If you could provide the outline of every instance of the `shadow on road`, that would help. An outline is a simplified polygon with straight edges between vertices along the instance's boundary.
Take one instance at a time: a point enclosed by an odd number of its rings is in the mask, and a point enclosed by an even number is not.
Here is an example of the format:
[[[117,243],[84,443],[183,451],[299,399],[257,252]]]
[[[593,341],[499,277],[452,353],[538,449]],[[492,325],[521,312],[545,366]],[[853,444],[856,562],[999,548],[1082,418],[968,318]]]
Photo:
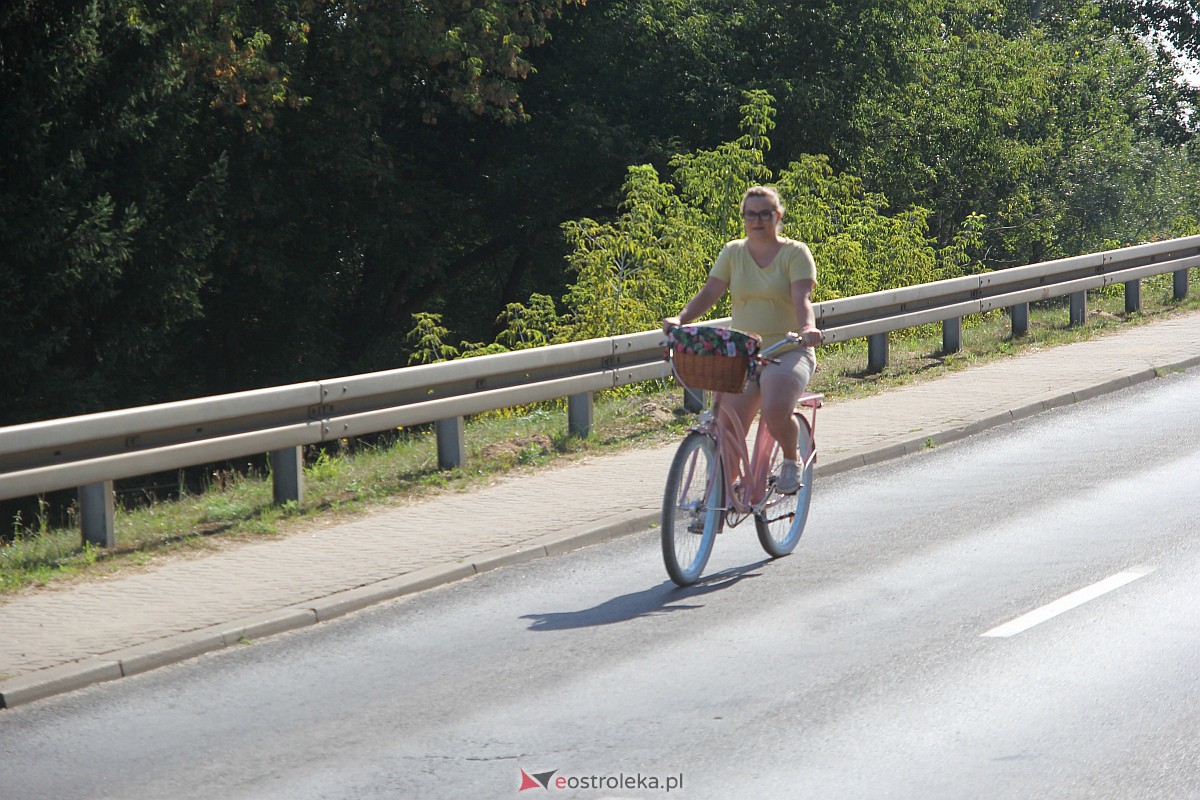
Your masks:
[[[762,574],[756,571],[771,560],[765,559],[754,563],[721,571],[704,577],[691,587],[678,587],[669,581],[641,591],[613,598],[593,607],[576,611],[538,613],[525,615],[520,618],[532,620],[529,631],[552,631],[618,623],[645,616],[699,608],[702,604],[686,603],[687,600],[732,587],[744,579],[757,577]]]

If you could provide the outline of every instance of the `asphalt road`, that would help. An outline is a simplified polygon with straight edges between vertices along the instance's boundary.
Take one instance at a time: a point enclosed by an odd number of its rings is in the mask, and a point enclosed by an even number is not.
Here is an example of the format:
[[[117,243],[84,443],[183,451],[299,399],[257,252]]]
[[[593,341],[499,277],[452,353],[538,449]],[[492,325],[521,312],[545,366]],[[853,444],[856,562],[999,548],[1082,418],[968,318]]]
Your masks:
[[[816,486],[808,531],[793,557],[768,563],[748,522],[720,536],[704,583],[681,591],[665,580],[654,532],[496,572],[305,630],[6,712],[0,719],[0,798],[464,798],[468,797],[697,798],[1193,798],[1200,795],[1200,693],[1194,677],[1200,657],[1200,523],[1200,376],[1193,371],[1030,419],[909,458],[825,479]],[[550,787],[518,790],[541,775]]]

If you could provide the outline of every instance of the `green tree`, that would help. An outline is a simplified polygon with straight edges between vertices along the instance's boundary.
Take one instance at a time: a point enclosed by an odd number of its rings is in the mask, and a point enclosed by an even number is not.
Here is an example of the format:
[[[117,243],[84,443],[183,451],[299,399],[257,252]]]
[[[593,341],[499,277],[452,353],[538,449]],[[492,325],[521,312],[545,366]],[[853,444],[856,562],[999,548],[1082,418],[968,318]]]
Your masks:
[[[679,218],[680,201],[671,187],[661,182],[652,166],[630,168],[620,216],[612,223],[586,219],[564,224],[565,235],[574,248],[568,258],[569,267],[579,276],[564,297],[564,302],[570,310],[569,323],[574,339],[594,338],[628,332],[645,326],[662,306],[666,285],[663,276],[672,260],[668,231]]]
[[[1116,21],[1143,34],[1165,37],[1177,50],[1193,59],[1200,58],[1200,3],[1196,0],[1104,0],[1101,5]]]
[[[206,100],[194,81],[196,66],[183,51],[196,33],[186,13],[155,21],[137,2],[68,2],[11,3],[0,15],[0,137],[8,144],[0,154],[0,298],[0,345],[7,351],[2,378],[10,396],[1,421],[10,422],[97,409],[157,397],[163,381],[174,374],[172,338],[186,321],[202,314],[201,290],[209,278],[224,203],[228,161],[202,144],[194,121]]]
[[[784,234],[809,243],[818,266],[817,300],[858,294],[956,276],[976,267],[972,256],[980,244],[981,219],[971,214],[943,247],[938,247],[929,230],[927,210],[916,207],[889,215],[887,198],[864,190],[862,180],[834,172],[826,156],[802,156],[775,175],[764,165],[773,117],[773,98],[763,91],[746,92],[742,112],[742,136],[712,149],[678,155],[673,161],[672,181],[667,183],[648,165],[631,168],[624,189],[620,216],[609,224],[586,219],[566,224],[568,240],[575,246],[568,260],[578,278],[566,295],[572,338],[590,338],[653,328],[665,316],[675,314],[702,283],[723,242],[741,235],[739,216],[740,196],[749,185],[774,182],[785,204]],[[723,316],[728,309],[722,304],[710,316]]]
[[[899,201],[930,207],[937,241],[947,244],[970,214],[986,216],[985,245],[989,265],[1001,267],[1081,252],[1120,232],[1120,238],[1175,227],[1154,210],[1163,206],[1140,191],[1106,198],[1099,192],[1147,180],[1149,171],[1162,166],[1164,179],[1179,172],[1167,163],[1184,157],[1182,149],[1170,154],[1156,135],[1154,96],[1164,96],[1157,84],[1173,77],[1143,44],[1124,36],[1089,3],[1045,3],[1035,21],[1025,5],[984,0],[964,5],[969,11],[944,15],[944,33],[918,63],[912,80],[861,104],[843,148],[868,185]],[[1135,208],[1129,201],[1141,197],[1149,204]]]
[[[497,319],[497,323],[503,326],[496,342],[511,350],[525,349],[554,343],[559,334],[560,322],[553,298],[545,295],[535,293],[530,297],[529,306],[518,303],[509,303]]]
[[[300,3],[273,17],[274,5],[263,4],[260,26],[270,37],[269,58],[283,65],[292,91],[305,100],[302,107],[281,110],[270,129],[248,133],[227,123],[213,135],[230,149],[231,203],[206,304],[213,311],[195,325],[192,341],[204,343],[190,360],[207,366],[207,383],[218,386],[260,385],[342,371],[382,368],[402,361],[407,350],[399,322],[421,311],[445,313],[444,297],[470,293],[474,253],[499,234],[494,223],[478,224],[479,163],[472,157],[475,133],[513,124],[526,117],[517,90],[532,68],[525,53],[547,37],[546,23],[565,5],[561,0],[403,3],[326,1]],[[300,23],[306,35],[302,46],[288,44],[286,31]],[[243,345],[248,336],[259,344],[248,354]]]
[[[454,261],[493,233],[471,238],[472,168],[456,158],[476,124],[505,126],[527,117],[516,92],[533,67],[525,54],[547,37],[547,24],[568,0],[396,3],[319,0],[201,0],[159,5],[137,0],[59,0],[9,4],[0,14],[0,132],[12,146],[0,155],[0,276],[5,279],[0,340],[12,354],[3,374],[16,399],[6,407],[6,422],[296,380],[404,354],[403,334],[392,321],[407,318],[408,301],[426,298]],[[461,174],[440,174],[449,163]]]
[[[562,222],[587,218],[603,222],[615,220],[628,165],[650,164],[661,174],[668,174],[674,154],[699,152],[736,139],[744,90],[762,89],[777,97],[778,133],[765,163],[777,169],[805,152],[826,152],[856,100],[907,74],[922,37],[935,35],[938,3],[921,0],[867,0],[849,3],[771,1],[747,5],[721,0],[616,0],[571,8],[547,26],[554,36],[532,56],[538,67],[521,92],[532,118],[529,124],[504,128],[490,123],[467,140],[442,130],[443,147],[454,147],[450,169],[463,164],[471,171],[441,184],[462,187],[461,204],[472,244],[396,293],[398,308],[435,307],[451,326],[475,326],[476,336],[486,336],[490,316],[474,313],[480,306],[501,307],[536,292],[558,296],[564,291]],[[482,192],[474,178],[486,175]]]
[[[442,325],[440,315],[429,313],[419,313],[413,316],[414,326],[408,334],[406,338],[410,346],[409,365],[435,363],[454,359],[460,355],[460,350],[445,341],[450,331]]]

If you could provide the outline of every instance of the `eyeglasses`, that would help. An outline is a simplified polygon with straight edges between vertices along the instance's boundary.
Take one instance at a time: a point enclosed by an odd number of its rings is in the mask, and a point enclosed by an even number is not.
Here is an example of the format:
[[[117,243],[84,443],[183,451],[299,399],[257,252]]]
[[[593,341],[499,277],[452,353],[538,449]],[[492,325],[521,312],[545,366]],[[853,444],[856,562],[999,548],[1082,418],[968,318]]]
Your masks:
[[[757,221],[766,222],[773,220],[776,214],[776,210],[763,210],[758,212],[746,210],[742,214],[743,219],[747,222]]]

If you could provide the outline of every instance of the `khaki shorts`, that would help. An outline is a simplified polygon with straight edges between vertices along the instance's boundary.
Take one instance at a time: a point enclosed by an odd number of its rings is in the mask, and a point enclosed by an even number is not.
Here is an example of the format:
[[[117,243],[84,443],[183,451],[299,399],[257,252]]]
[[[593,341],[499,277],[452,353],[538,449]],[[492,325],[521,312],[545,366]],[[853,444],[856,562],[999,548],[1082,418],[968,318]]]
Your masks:
[[[759,382],[763,375],[782,376],[788,373],[798,384],[798,392],[802,392],[807,386],[815,370],[816,364],[814,348],[806,347],[798,347],[782,353],[766,356],[773,361],[764,365],[760,365],[754,378],[746,383],[745,393],[759,392]]]

